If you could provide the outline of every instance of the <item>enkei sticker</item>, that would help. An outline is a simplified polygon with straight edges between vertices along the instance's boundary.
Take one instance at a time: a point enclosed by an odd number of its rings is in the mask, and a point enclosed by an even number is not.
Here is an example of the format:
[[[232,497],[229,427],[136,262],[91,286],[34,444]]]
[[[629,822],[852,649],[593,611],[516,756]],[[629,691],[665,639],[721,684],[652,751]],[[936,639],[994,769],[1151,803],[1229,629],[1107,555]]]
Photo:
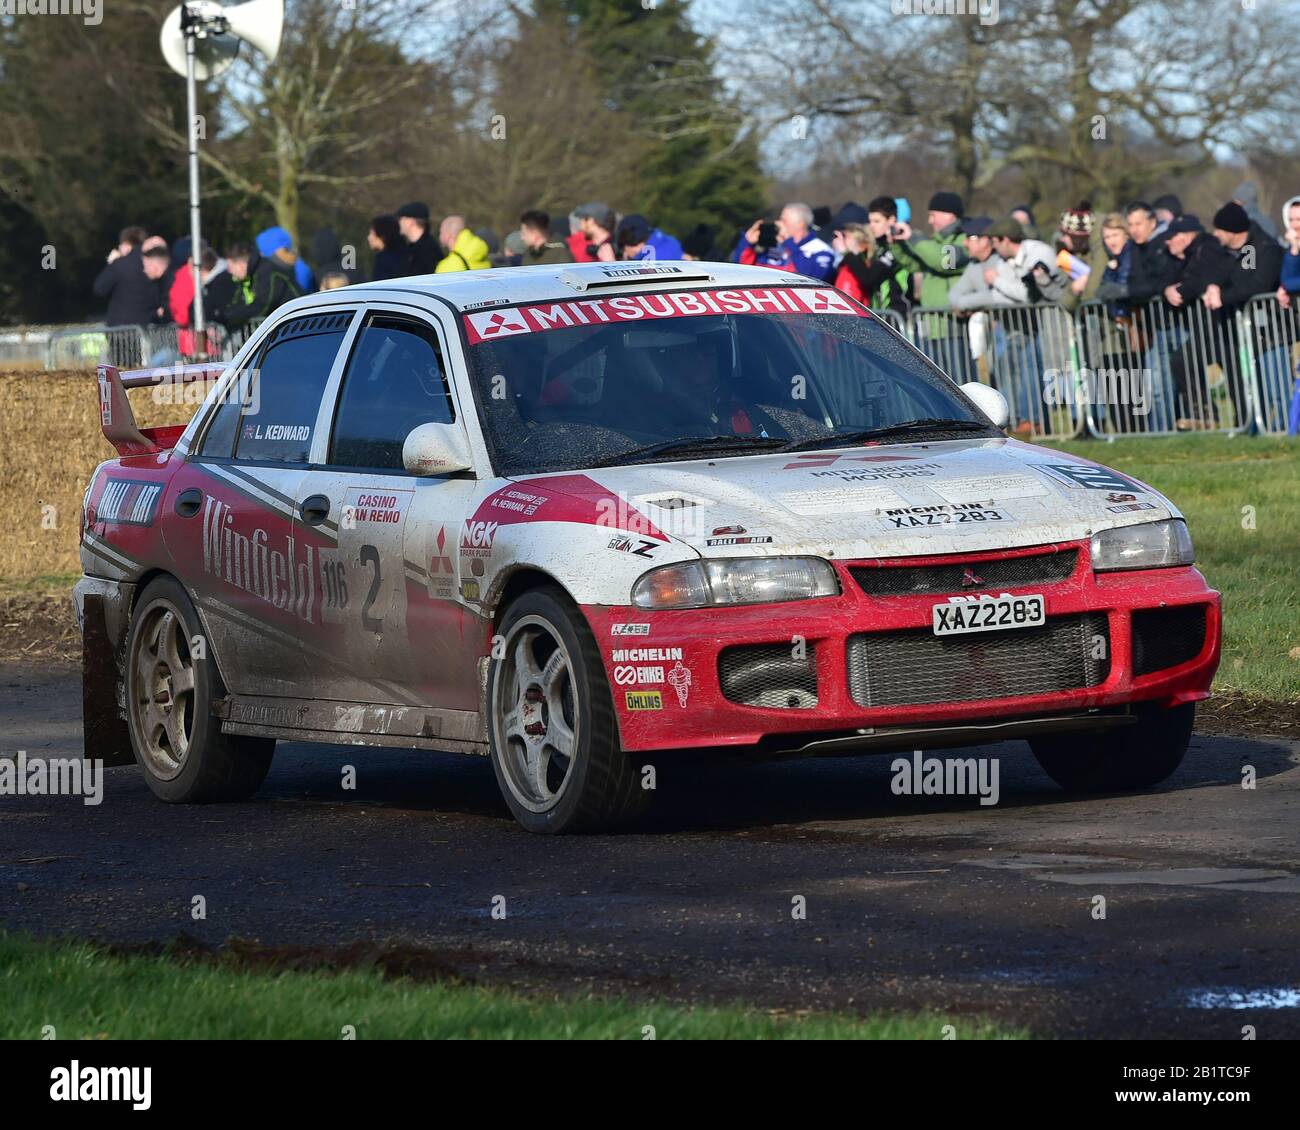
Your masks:
[[[663,666],[641,666],[626,664],[616,666],[614,670],[614,680],[616,685],[623,686],[649,684],[662,684],[665,680],[665,670]]]

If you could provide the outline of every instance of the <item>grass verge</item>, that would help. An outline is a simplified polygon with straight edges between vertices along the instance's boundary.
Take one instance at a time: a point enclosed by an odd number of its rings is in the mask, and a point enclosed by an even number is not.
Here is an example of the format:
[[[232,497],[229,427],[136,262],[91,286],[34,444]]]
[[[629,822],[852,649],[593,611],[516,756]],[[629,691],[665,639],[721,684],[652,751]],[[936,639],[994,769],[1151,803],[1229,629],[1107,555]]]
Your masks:
[[[38,1038],[49,1024],[58,1039],[340,1039],[350,1025],[358,1038],[645,1039],[648,1024],[657,1039],[941,1039],[948,1024],[964,1039],[1026,1039],[1024,1032],[965,1017],[792,1015],[739,1008],[690,1007],[644,1003],[622,999],[534,997],[454,980],[420,981],[401,976],[387,979],[374,967],[352,970],[249,970],[227,956],[180,960],[174,954],[121,956],[84,942],[42,941],[19,935],[0,934],[0,1038]]]
[[[1135,476],[1166,494],[1186,515],[1196,550],[1198,567],[1223,595],[1225,622],[1223,661],[1214,689],[1279,702],[1300,703],[1300,443],[1291,438],[1194,436],[1065,443],[1062,448]]]

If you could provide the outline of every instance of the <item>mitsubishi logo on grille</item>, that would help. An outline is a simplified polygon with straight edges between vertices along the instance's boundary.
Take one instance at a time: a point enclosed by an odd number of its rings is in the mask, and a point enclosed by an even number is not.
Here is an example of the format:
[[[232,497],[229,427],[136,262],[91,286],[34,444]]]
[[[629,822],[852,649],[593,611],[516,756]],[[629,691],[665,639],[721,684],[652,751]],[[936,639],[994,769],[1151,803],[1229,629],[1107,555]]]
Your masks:
[[[985,580],[974,572],[970,567],[964,568],[961,584],[963,588],[976,588],[985,585]]]

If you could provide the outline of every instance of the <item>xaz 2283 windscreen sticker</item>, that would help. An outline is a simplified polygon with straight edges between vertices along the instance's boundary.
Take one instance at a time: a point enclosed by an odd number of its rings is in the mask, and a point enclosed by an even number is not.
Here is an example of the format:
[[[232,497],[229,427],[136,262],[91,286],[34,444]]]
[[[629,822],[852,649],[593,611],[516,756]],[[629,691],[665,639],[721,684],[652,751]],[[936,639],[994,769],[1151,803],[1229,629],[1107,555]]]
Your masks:
[[[665,292],[531,304],[502,310],[484,310],[463,315],[467,336],[471,345],[519,334],[542,332],[553,329],[667,318],[733,314],[826,314],[869,316],[869,311],[856,305],[835,289],[808,287],[772,287],[768,288]]]

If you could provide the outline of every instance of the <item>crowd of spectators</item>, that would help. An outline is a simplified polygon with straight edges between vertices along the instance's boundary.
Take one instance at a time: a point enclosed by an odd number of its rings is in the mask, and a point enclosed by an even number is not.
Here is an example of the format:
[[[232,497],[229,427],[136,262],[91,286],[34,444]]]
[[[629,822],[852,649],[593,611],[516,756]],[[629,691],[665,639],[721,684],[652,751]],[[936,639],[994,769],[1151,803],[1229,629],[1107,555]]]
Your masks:
[[[316,233],[309,261],[298,254],[286,229],[274,226],[218,255],[206,245],[201,250],[204,313],[208,321],[234,330],[266,315],[296,295],[362,281],[525,265],[626,260],[731,259],[826,280],[871,308],[920,325],[917,343],[961,381],[988,371],[977,364],[991,347],[990,322],[1013,308],[1057,307],[1070,313],[1089,301],[1158,375],[1152,431],[1218,426],[1197,376],[1177,359],[1189,335],[1213,326],[1223,360],[1236,348],[1230,316],[1257,295],[1271,295],[1280,316],[1293,314],[1300,289],[1300,195],[1283,206],[1281,233],[1259,209],[1256,186],[1246,183],[1204,224],[1172,195],[1130,202],[1122,211],[1098,215],[1087,200],[1061,214],[1053,232],[1041,230],[1029,205],[1019,204],[1002,217],[968,216],[959,193],[940,190],[930,198],[923,228],[915,227],[907,199],[881,194],[864,206],[849,201],[836,212],[795,202],[753,222],[720,250],[718,228],[701,225],[680,240],[638,213],[619,216],[609,205],[595,200],[560,218],[529,209],[503,240],[489,228],[472,229],[461,214],[443,217],[435,235],[429,207],[417,200],[371,220],[367,234],[369,273],[329,229]],[[94,284],[110,325],[176,324],[180,353],[191,353],[194,285],[187,237],[172,245],[139,227],[127,227]],[[1271,385],[1289,393],[1292,364],[1278,347],[1264,360]],[[1039,405],[1021,380],[1013,391],[1022,430],[1033,432]],[[1239,418],[1246,412],[1240,365],[1227,365],[1230,398]],[[1032,360],[1018,354],[1020,369],[1042,368],[1037,346]]]

